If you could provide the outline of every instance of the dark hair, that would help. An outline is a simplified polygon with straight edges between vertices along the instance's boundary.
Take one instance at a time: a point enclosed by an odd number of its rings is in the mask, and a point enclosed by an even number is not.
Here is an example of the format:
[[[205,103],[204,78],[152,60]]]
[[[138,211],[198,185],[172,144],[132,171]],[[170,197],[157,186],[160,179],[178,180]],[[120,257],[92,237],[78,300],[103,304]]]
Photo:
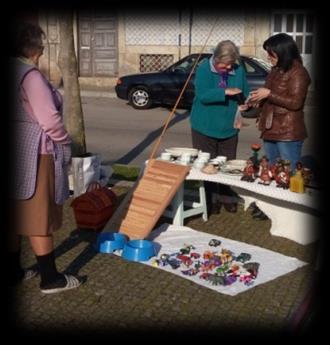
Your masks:
[[[302,59],[297,45],[293,38],[289,35],[284,33],[280,33],[270,37],[263,44],[263,49],[267,51],[270,56],[272,56],[274,52],[278,56],[278,61],[276,66],[282,68],[285,72],[289,70],[292,66],[294,60],[298,60],[302,64]]]
[[[13,42],[12,41],[13,47],[13,55],[17,57],[18,56],[30,57],[32,55],[39,49],[42,47],[42,41],[46,36],[44,32],[39,25],[33,23],[27,22],[21,22],[16,25],[14,29]]]

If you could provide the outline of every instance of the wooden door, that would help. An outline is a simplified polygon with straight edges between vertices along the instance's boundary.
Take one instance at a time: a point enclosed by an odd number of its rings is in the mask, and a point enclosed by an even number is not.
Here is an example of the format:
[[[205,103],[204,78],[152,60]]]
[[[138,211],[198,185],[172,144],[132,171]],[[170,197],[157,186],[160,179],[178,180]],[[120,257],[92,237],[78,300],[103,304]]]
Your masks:
[[[79,75],[83,77],[112,77],[117,76],[118,68],[118,27],[116,14],[112,13],[100,13],[91,11],[85,12],[81,11],[78,15],[78,36],[79,58]]]

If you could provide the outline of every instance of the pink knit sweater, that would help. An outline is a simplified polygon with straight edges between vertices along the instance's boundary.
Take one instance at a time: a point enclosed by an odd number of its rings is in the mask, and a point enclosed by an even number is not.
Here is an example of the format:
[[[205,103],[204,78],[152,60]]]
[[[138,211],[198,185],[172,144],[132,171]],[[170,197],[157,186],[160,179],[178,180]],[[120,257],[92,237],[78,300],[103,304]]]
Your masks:
[[[48,154],[53,153],[53,146],[51,142],[52,141],[64,144],[70,144],[71,140],[68,133],[64,127],[63,119],[54,102],[51,91],[46,83],[46,82],[38,71],[31,71],[25,78],[22,84],[21,93],[24,108],[27,112],[30,115],[39,123],[44,132],[41,139],[41,144],[39,153],[44,154]],[[56,90],[56,96],[58,99],[59,104],[62,104],[62,95]]]

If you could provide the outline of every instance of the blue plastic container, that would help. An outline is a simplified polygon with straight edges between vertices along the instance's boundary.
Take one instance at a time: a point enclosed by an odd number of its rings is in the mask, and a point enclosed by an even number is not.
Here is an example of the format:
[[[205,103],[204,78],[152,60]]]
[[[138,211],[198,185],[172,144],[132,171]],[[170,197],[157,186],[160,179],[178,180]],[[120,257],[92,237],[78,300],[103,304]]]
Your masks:
[[[147,261],[152,257],[156,255],[155,247],[153,242],[146,240],[129,240],[125,245],[122,253],[122,257],[128,260],[133,261]]]
[[[99,235],[97,239],[97,250],[102,253],[111,253],[119,249],[123,249],[128,240],[127,241],[127,237],[124,234],[111,232],[104,232]]]

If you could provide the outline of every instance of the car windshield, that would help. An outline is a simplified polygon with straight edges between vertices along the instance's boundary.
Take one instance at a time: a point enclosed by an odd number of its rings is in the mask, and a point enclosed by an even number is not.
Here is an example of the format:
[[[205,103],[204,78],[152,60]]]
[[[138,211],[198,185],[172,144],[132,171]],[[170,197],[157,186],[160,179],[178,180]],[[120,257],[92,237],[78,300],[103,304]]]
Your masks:
[[[184,73],[188,73],[192,70],[191,69],[195,63],[198,56],[196,55],[197,56],[192,56],[185,60],[177,63],[169,68],[169,71],[173,72]],[[204,56],[202,56],[198,64],[199,65],[206,57]]]
[[[255,57],[250,57],[257,62],[262,66],[269,72],[272,66],[269,62],[263,60],[263,59]]]

